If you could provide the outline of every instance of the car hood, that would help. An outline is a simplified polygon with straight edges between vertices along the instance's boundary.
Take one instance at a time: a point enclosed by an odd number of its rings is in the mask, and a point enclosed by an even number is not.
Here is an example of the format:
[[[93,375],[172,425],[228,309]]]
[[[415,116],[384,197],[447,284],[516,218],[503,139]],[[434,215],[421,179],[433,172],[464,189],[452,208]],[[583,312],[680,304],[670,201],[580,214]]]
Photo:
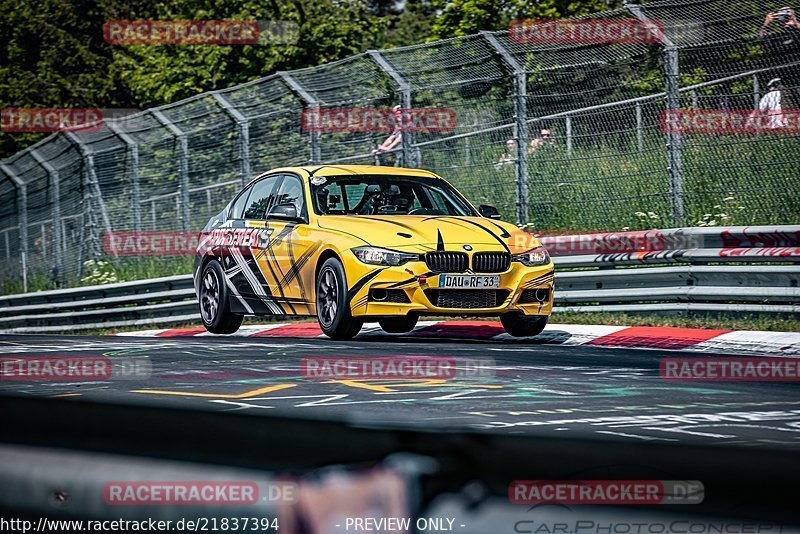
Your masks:
[[[324,216],[319,218],[318,223],[323,228],[344,232],[358,237],[371,245],[402,250],[415,250],[420,248],[452,250],[451,245],[493,245],[500,250],[507,248],[519,249],[520,234],[524,235],[525,243],[518,252],[538,246],[538,241],[512,224],[480,217],[430,216],[360,216]]]

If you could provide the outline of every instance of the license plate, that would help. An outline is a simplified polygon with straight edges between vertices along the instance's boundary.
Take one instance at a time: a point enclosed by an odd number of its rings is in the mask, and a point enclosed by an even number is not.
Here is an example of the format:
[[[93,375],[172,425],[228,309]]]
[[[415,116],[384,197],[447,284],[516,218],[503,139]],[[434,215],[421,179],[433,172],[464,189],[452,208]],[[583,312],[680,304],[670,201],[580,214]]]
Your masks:
[[[441,274],[439,277],[438,288],[457,289],[496,289],[500,287],[500,275],[494,275],[490,276],[482,275],[457,275]]]

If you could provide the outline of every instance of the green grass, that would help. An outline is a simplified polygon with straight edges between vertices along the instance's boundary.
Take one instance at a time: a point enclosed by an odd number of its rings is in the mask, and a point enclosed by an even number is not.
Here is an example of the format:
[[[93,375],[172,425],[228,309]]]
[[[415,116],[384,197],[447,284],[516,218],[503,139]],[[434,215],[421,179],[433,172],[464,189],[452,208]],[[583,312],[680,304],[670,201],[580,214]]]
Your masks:
[[[191,273],[194,257],[190,256],[159,257],[153,256],[139,257],[125,256],[113,257],[104,255],[93,265],[85,265],[82,278],[68,279],[62,282],[62,287],[76,287],[98,285],[186,274]],[[28,279],[28,292],[32,292],[57,289],[49,274],[45,272],[30,273]],[[6,295],[24,293],[23,283],[20,274],[15,272],[12,276],[4,276],[0,272],[0,294]]]
[[[673,226],[664,136],[660,131],[646,133],[641,152],[630,141],[631,132],[624,132],[597,139],[579,139],[570,155],[563,146],[557,145],[529,157],[529,217],[535,228],[542,231],[565,230],[582,231],[665,228]],[[800,182],[795,178],[800,162],[798,138],[763,134],[759,135],[687,135],[682,153],[685,217],[682,226],[716,226],[797,223],[800,212]],[[434,145],[423,154],[423,161],[433,162],[432,169],[449,179],[474,202],[496,204],[507,221],[515,218],[515,174],[513,165],[496,168],[494,164],[502,152],[501,142],[488,137],[480,141],[473,139],[470,149],[470,165],[465,165],[464,147],[458,145],[439,148]],[[581,147],[589,141],[593,146]]]
[[[118,278],[122,281],[134,280],[168,276],[187,274],[191,273],[194,260],[194,256],[157,257],[154,256],[135,258],[134,257],[117,259],[115,265],[114,270]]]

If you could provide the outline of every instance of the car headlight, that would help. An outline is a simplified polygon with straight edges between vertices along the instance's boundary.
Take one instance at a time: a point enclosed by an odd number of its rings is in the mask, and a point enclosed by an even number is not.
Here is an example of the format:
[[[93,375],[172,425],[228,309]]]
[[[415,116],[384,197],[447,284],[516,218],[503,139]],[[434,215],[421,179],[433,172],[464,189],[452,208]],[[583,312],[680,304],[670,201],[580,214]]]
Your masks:
[[[527,266],[544,265],[550,263],[550,257],[547,251],[544,247],[540,246],[521,254],[515,255],[512,257],[513,261],[519,262]]]
[[[354,254],[361,262],[374,265],[397,266],[402,265],[410,261],[415,261],[419,259],[419,254],[414,254],[406,253],[375,247],[359,247],[352,249]]]

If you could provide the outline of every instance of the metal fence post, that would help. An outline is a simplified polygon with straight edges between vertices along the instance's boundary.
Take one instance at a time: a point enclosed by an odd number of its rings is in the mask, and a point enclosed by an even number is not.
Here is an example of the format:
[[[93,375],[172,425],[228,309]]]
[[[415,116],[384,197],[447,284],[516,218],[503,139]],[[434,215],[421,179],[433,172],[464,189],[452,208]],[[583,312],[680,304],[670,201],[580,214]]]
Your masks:
[[[91,196],[96,197],[106,233],[112,233],[112,226],[110,221],[110,217],[106,208],[96,176],[95,170],[94,157],[92,152],[80,139],[74,132],[65,132],[65,136],[78,147],[83,159],[85,179],[86,185],[93,189],[95,194]]]
[[[104,122],[112,132],[126,144],[130,160],[133,214],[133,230],[137,232],[141,231],[141,223],[142,219],[141,206],[140,180],[139,157],[138,145],[135,139],[124,131],[116,124],[111,121]]]
[[[407,79],[388,62],[379,51],[373,50],[369,50],[367,53],[378,66],[382,70],[393,80],[400,95],[402,109],[407,110],[412,109],[412,101],[411,86]],[[415,167],[419,164],[413,156],[414,146],[414,132],[410,130],[402,132],[401,136],[403,163],[403,167]]]
[[[277,73],[289,87],[294,92],[306,103],[312,112],[317,113],[320,107],[319,101],[306,90],[290,73],[281,71]],[[310,163],[313,165],[321,163],[321,136],[319,131],[310,131]]]
[[[753,83],[753,109],[759,109],[760,99],[760,85],[758,77],[755,73],[752,77]]]
[[[500,42],[494,34],[490,32],[482,31],[481,34],[489,44],[500,56],[513,73],[514,77],[514,94],[516,153],[516,174],[515,179],[517,200],[516,207],[517,224],[523,226],[529,223],[528,158],[528,137],[526,100],[527,82],[527,76],[523,64],[504,46]],[[536,221],[540,224],[544,221]]]
[[[678,226],[684,225],[684,201],[682,155],[682,134],[678,132],[669,132],[668,137],[668,169],[670,181],[670,192],[672,204],[671,212],[673,223]],[[666,71],[666,105],[667,111],[676,111],[680,109],[679,92],[679,51],[671,42],[665,49],[666,59],[665,63]]]
[[[565,128],[566,146],[566,150],[568,155],[572,155],[573,147],[573,137],[572,118],[569,114],[565,118]]]
[[[671,216],[673,223],[678,226],[684,225],[684,199],[682,161],[682,135],[678,132],[669,132],[667,136],[667,167],[669,179],[669,192],[671,200]],[[661,41],[664,46],[665,64],[665,95],[667,112],[680,110],[679,47],[662,31],[657,28],[653,28],[654,35],[661,35]],[[625,3],[625,8],[637,18],[649,26],[654,25],[643,12],[643,6]]]
[[[173,134],[179,144],[179,180],[180,202],[181,206],[179,215],[182,222],[182,230],[186,232],[190,230],[189,189],[188,162],[188,141],[185,133],[176,125],[159,109],[153,109],[151,112],[155,118]]]
[[[60,183],[58,170],[54,167],[34,149],[29,152],[34,160],[47,172],[50,179],[51,196],[52,204],[52,213],[54,237],[54,249],[55,267],[62,268],[62,245],[60,203]],[[47,237],[43,236],[43,244]]]
[[[27,206],[27,186],[25,182],[14,173],[12,169],[4,164],[0,164],[0,170],[7,174],[18,190],[17,204],[20,246],[22,266],[23,284],[24,291],[27,292],[27,266],[26,262],[28,250],[28,229]]]
[[[84,223],[81,227],[81,247],[78,258],[79,268],[79,275],[83,275],[83,246],[88,240],[87,253],[86,257],[93,258],[99,257],[99,237],[97,231],[97,224],[96,215],[92,210],[94,196],[98,195],[98,202],[107,236],[112,231],[109,217],[102,198],[99,186],[96,180],[93,155],[74,133],[66,131],[65,136],[79,148],[83,161],[83,203]],[[88,225],[89,236],[87,241],[85,234]],[[95,193],[91,193],[94,188]]]
[[[640,153],[643,151],[643,147],[642,114],[642,108],[641,103],[637,102],[635,108],[636,132],[637,148]]]
[[[227,97],[220,93],[212,92],[211,95],[220,107],[228,113],[232,119],[236,122],[240,141],[240,169],[242,185],[246,185],[249,181],[251,172],[250,168],[249,145],[250,138],[249,133],[249,123],[247,117],[239,111],[231,101]]]

